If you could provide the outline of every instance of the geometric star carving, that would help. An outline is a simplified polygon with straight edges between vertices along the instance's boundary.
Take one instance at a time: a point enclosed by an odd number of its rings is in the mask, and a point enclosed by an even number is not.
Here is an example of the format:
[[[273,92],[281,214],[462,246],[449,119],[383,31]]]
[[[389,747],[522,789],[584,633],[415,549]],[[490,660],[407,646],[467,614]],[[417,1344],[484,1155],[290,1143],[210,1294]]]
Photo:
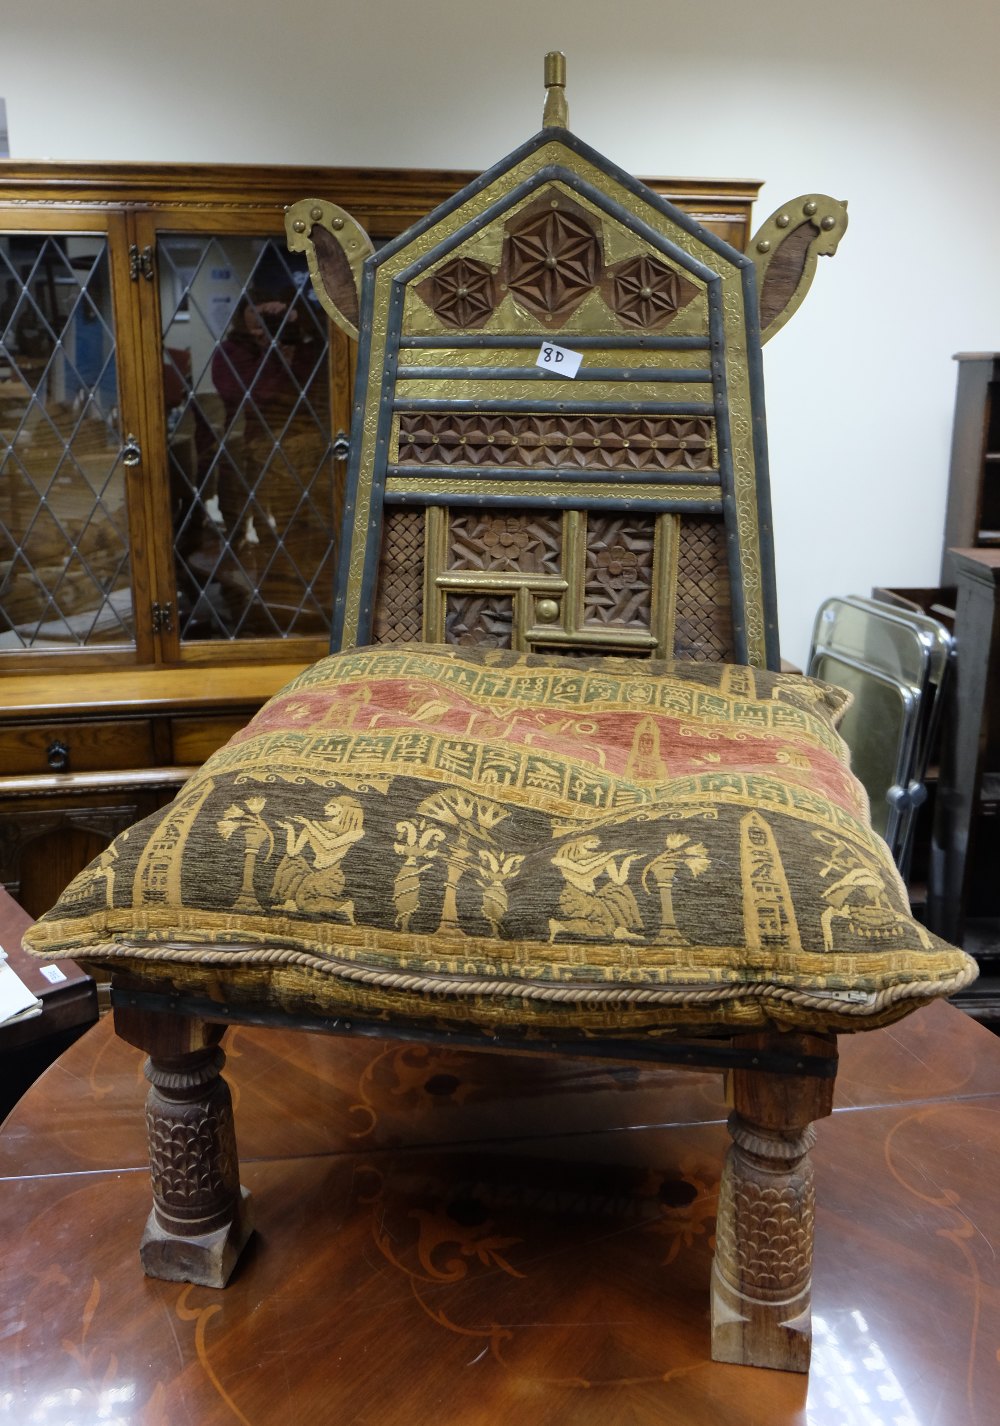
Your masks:
[[[445,264],[430,277],[418,285],[420,295],[442,321],[453,327],[467,329],[481,327],[492,313],[496,304],[493,270],[475,259],[459,257]]]
[[[625,325],[649,329],[666,323],[696,295],[697,289],[673,269],[649,254],[643,254],[625,261],[608,270],[606,288],[607,303]]]
[[[594,289],[601,272],[601,245],[597,234],[589,222],[562,197],[559,207],[553,207],[550,200],[543,198],[508,229],[505,257],[505,275],[508,288],[525,307],[548,320],[566,316]]]

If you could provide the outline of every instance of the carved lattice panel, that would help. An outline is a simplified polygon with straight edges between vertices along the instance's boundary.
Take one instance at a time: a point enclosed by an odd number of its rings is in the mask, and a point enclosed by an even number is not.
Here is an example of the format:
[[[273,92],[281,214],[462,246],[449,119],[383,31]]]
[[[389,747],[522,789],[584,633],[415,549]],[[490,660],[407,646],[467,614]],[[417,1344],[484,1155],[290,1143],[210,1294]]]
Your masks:
[[[556,512],[507,510],[495,512],[456,509],[451,512],[449,523],[448,568],[452,571],[510,572],[557,575],[561,572],[562,516]]]
[[[584,620],[586,624],[610,625],[646,629],[650,628],[654,548],[655,516],[642,514],[610,515],[592,512],[588,517],[584,590]]]
[[[471,593],[450,593],[447,600],[445,620],[445,641],[452,644],[507,648],[512,648],[513,620],[513,600],[509,597]]]
[[[721,517],[686,517],[681,523],[677,565],[674,654],[678,658],[718,661],[734,660],[730,589],[725,528]]]
[[[373,620],[373,640],[378,643],[393,643],[420,640],[423,634],[423,592],[425,555],[424,540],[425,515],[422,509],[396,509],[387,509],[384,519],[379,581]]]

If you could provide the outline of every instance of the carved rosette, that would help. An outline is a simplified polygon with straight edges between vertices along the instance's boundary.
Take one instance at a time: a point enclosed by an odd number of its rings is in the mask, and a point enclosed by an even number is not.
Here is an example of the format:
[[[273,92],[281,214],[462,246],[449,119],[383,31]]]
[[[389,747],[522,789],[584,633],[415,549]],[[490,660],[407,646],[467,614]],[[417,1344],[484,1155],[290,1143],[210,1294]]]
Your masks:
[[[756,1302],[787,1302],[808,1293],[811,1281],[815,1201],[813,1171],[808,1155],[816,1136],[810,1125],[798,1132],[768,1130],[752,1125],[735,1112],[729,1122],[732,1139],[721,1184],[716,1233],[716,1272],[733,1291]]]
[[[505,255],[506,287],[524,307],[548,321],[567,317],[596,286],[602,270],[601,242],[593,224],[573,205],[562,199],[544,198],[509,226]]]
[[[151,1085],[146,1110],[155,1217],[162,1230],[183,1237],[196,1237],[225,1226],[232,1220],[240,1195],[239,1170],[230,1091],[220,1074],[226,1055],[216,1046],[178,1060],[148,1060],[144,1071]]]
[[[492,313],[496,304],[495,282],[491,269],[476,259],[458,257],[446,263],[418,286],[417,290],[441,321],[455,328],[475,329],[482,326]]]
[[[696,288],[663,262],[648,253],[621,262],[608,270],[606,284],[607,303],[625,325],[648,330],[665,325],[698,293]]]

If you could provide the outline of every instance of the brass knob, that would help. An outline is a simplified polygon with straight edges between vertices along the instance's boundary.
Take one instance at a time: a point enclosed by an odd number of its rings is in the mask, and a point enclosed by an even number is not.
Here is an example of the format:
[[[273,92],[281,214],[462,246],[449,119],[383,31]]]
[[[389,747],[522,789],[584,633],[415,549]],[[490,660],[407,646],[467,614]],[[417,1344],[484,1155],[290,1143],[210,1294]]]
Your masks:
[[[560,609],[558,601],[550,598],[543,598],[536,601],[535,610],[537,619],[543,623],[551,623],[559,619]]]

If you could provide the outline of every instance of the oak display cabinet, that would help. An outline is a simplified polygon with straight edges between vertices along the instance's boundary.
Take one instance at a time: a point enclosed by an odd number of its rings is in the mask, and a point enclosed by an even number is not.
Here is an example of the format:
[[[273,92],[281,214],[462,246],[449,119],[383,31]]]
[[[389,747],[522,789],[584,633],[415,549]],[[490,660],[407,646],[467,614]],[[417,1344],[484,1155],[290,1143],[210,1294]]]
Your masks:
[[[329,199],[350,211],[377,243],[399,233],[469,181],[468,172],[347,168],[25,163],[0,161],[0,882],[36,917],[119,830],[172,797],[183,780],[284,682],[327,650],[336,542],[350,427],[353,344],[324,317],[314,297],[303,258],[285,250],[284,207],[306,196]],[[742,250],[746,247],[757,183],[655,179],[650,184]]]

